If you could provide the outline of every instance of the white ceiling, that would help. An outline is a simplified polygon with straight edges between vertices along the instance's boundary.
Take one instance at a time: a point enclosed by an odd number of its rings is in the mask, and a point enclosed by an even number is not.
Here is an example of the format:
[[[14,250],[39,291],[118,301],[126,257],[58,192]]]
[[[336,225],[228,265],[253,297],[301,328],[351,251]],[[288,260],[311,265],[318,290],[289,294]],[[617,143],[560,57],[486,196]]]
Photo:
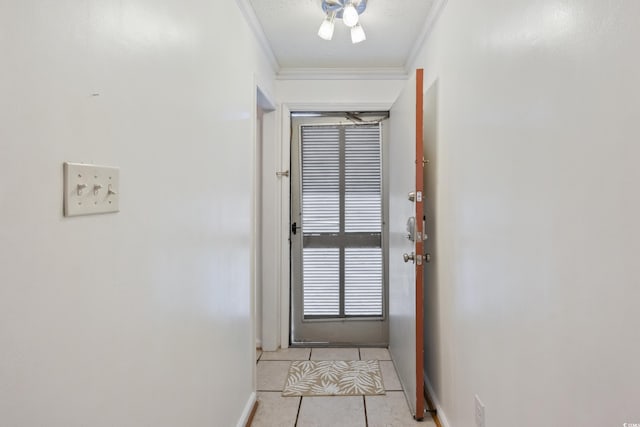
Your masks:
[[[424,34],[428,16],[435,0],[368,0],[367,10],[360,16],[360,21],[366,33],[367,40],[355,45],[351,43],[349,29],[337,18],[332,41],[325,41],[316,35],[324,16],[320,0],[248,0],[254,11],[281,69],[314,68],[341,68],[350,69],[404,67],[415,43]]]

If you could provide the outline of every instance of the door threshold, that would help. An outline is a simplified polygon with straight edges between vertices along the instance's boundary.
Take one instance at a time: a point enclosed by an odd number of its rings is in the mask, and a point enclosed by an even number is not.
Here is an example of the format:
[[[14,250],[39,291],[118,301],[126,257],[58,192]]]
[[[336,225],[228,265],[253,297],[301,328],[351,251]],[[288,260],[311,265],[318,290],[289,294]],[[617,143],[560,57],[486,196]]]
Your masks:
[[[289,348],[351,348],[357,347],[360,348],[388,348],[388,343],[369,343],[365,344],[359,343],[345,343],[315,342],[297,342],[289,344]]]

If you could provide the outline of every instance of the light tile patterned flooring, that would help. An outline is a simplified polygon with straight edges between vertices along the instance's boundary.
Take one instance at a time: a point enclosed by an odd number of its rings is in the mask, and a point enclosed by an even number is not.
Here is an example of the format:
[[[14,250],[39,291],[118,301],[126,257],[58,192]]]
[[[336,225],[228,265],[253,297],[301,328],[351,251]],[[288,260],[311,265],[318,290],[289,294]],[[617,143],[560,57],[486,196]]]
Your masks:
[[[410,414],[401,385],[387,349],[383,348],[292,348],[273,352],[257,352],[258,408],[251,427],[407,427],[412,426],[435,427],[435,423],[427,416],[423,422],[416,422]],[[290,363],[294,360],[379,360],[386,392],[384,396],[344,397],[282,397],[281,392],[284,385]]]

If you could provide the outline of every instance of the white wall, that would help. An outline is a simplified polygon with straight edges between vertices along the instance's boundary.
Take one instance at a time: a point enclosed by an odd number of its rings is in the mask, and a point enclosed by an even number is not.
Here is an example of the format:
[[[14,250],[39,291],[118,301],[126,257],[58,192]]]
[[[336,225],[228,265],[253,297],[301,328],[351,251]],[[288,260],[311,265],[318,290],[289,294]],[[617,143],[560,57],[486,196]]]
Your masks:
[[[253,389],[254,343],[250,275],[254,130],[256,79],[265,90],[273,91],[271,71],[234,2],[124,0],[113,2],[90,0],[4,2],[0,4],[0,50],[3,56],[0,71],[0,158],[4,159],[0,175],[0,343],[0,425],[13,426],[188,426],[236,425],[250,401]],[[121,213],[73,218],[62,218],[62,162],[91,162],[121,167]]]
[[[281,103],[291,105],[301,110],[310,109],[320,105],[326,111],[341,111],[350,106],[366,104],[388,110],[396,99],[405,83],[405,80],[297,80],[276,80],[277,99]]]
[[[561,425],[596,427],[640,422],[638,399],[640,344],[638,330],[640,227],[639,171],[640,141],[640,58],[638,54],[640,3],[631,0],[599,1],[483,1],[450,1],[417,61],[426,71],[426,93],[437,79],[437,158],[431,166],[437,170],[437,239],[434,257],[438,281],[427,281],[427,310],[437,310],[438,316],[427,315],[427,373],[450,426],[474,426],[474,393],[486,404],[486,424],[491,427]]]

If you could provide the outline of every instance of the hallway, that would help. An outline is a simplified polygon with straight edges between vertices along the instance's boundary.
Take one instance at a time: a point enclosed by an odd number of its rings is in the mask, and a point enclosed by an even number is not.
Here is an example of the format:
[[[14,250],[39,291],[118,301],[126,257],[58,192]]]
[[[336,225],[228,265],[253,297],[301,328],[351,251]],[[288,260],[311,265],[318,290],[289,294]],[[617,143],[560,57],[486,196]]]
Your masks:
[[[415,421],[410,414],[401,385],[387,349],[383,348],[291,348],[274,352],[257,352],[258,397],[259,405],[251,426],[256,427],[406,427],[413,426],[436,427],[429,414],[422,423]],[[381,396],[303,397],[282,397],[281,392],[285,382],[290,362],[295,360],[378,360],[381,368],[386,394]]]
[[[370,356],[367,349],[350,352],[349,359],[377,357],[386,368],[385,397],[345,398],[280,398],[283,374],[291,358],[332,358],[329,350],[255,354],[256,346],[275,351],[291,343],[291,114],[352,113],[391,111],[383,156],[382,196],[390,208],[381,239],[387,245],[388,339],[338,342],[388,343],[408,394],[423,381],[410,381],[411,362],[424,363],[424,380],[443,427],[619,426],[640,424],[639,386],[640,216],[640,25],[640,0],[435,0],[371,1],[351,29],[319,0],[28,0],[0,1],[0,158],[4,160],[0,175],[0,427],[245,427],[257,398],[262,402],[254,425],[298,426],[314,425],[345,412],[358,425],[412,425],[386,355]],[[99,174],[64,175],[66,162],[119,169],[118,187],[111,188]],[[118,212],[66,217],[70,199],[88,211],[116,200]],[[319,25],[336,25],[332,41],[318,36]],[[423,262],[424,284],[412,283],[418,263]],[[353,44],[354,29],[366,31],[366,39]],[[424,234],[415,237],[409,230],[422,221]],[[418,164],[422,163],[426,179],[419,184]],[[395,345],[402,338],[416,346]],[[355,5],[341,0],[345,12]],[[412,319],[424,319],[422,331]]]

